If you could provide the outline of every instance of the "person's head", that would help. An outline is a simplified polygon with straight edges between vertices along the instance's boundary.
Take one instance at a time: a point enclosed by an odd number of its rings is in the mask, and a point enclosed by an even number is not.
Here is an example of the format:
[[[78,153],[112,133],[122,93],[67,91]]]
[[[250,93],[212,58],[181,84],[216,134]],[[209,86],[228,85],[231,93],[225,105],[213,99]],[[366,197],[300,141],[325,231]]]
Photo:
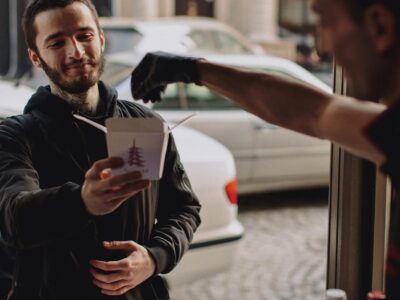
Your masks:
[[[371,7],[371,5],[377,4],[381,5],[391,12],[395,16],[397,29],[397,34],[400,39],[400,6],[398,0],[338,0],[345,8],[353,19],[358,23],[362,24],[364,17],[365,12]]]
[[[102,72],[104,64],[104,35],[100,28],[96,10],[91,0],[32,0],[27,6],[25,10],[22,24],[28,49],[29,57],[34,65],[43,69],[51,81],[63,90],[70,93],[81,93],[86,91],[91,87],[96,84]]]
[[[400,0],[315,0],[313,7],[319,18],[318,31],[324,44],[322,52],[327,52],[334,56],[337,62],[345,68],[345,72],[353,88],[355,95],[361,98],[375,100],[382,97],[389,97],[397,88],[400,69]]]

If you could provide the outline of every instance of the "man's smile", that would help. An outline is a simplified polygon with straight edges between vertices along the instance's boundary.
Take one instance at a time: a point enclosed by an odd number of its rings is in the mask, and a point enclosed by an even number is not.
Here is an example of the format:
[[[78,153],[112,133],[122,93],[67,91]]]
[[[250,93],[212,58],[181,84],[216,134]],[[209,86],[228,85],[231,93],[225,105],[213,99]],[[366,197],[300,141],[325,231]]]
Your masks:
[[[67,73],[69,71],[73,71],[82,72],[89,71],[95,67],[93,63],[89,62],[81,62],[77,63],[72,63],[66,66],[64,69]]]

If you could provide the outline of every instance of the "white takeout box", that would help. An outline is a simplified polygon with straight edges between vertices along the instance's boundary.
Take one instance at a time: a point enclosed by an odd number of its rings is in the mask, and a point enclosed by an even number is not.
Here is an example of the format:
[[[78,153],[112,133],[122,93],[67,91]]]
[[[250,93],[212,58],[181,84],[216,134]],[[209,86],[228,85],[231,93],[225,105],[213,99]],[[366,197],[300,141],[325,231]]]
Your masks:
[[[115,175],[133,171],[141,171],[143,179],[156,180],[160,179],[163,173],[164,163],[169,133],[169,129],[167,124],[158,118],[111,118],[106,120],[107,134],[106,134],[108,153],[109,156],[122,157],[125,163],[123,167],[112,170],[112,174]]]
[[[161,178],[163,172],[165,157],[169,134],[172,130],[190,120],[197,113],[193,113],[186,117],[170,128],[165,122],[157,118],[111,118],[106,120],[106,126],[97,123],[83,116],[76,114],[72,115],[76,118],[102,131],[106,134],[108,153],[109,156],[123,157],[125,164],[123,167],[111,170],[113,174],[116,175],[132,171],[141,171],[143,179],[157,180]]]

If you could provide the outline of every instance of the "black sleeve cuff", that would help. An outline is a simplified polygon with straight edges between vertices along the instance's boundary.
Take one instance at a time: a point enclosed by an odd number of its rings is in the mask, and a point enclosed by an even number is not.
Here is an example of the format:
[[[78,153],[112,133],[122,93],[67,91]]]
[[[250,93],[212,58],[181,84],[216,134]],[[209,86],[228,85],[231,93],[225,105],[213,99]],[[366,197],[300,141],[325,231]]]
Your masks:
[[[365,132],[370,141],[376,145],[386,156],[386,161],[381,167],[382,171],[390,176],[394,184],[400,183],[400,111],[400,101],[391,106],[381,114],[366,127]]]
[[[159,246],[145,246],[155,263],[156,267],[153,276],[155,276],[161,273],[165,273],[168,267],[168,262],[170,259],[168,254],[166,250],[163,248]]]

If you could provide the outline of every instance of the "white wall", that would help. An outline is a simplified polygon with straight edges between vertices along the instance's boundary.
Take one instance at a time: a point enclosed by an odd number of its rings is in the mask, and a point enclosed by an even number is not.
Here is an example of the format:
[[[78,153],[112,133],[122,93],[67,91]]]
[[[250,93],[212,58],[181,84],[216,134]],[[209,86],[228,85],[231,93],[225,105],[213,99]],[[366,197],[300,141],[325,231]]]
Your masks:
[[[234,27],[254,41],[261,42],[270,41],[276,39],[277,33],[278,0],[215,0],[215,13],[216,19],[220,20]],[[115,16],[127,17],[131,17],[139,19],[147,19],[160,16],[173,16],[175,12],[175,0],[113,0]]]
[[[303,1],[295,0],[286,0],[282,2],[282,9],[281,16],[283,21],[287,24],[294,26],[301,26],[305,23],[312,24],[316,22],[316,17],[312,11],[311,7],[312,3],[312,0],[307,0],[307,5],[308,9],[304,12]]]
[[[137,19],[149,19],[161,16],[168,16],[174,14],[174,0],[114,0],[113,2],[114,16],[119,17],[129,17]]]
[[[158,0],[159,6],[159,15],[160,17],[164,17],[173,16],[175,13],[175,0]]]
[[[231,25],[254,41],[267,41],[274,40],[277,35],[278,0],[216,0],[215,6],[216,10],[215,12],[216,18]]]

